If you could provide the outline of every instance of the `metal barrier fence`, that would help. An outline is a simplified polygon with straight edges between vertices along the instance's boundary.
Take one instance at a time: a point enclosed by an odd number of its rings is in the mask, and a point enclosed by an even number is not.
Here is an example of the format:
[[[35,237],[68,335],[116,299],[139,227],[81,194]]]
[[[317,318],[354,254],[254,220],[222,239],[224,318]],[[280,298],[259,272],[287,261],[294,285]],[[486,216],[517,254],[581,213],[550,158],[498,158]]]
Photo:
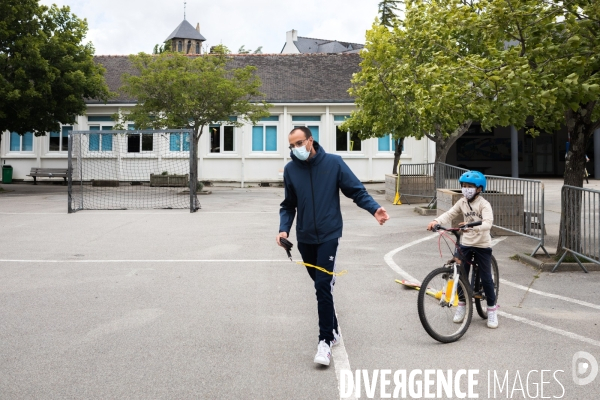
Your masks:
[[[420,164],[400,164],[400,173],[399,192],[403,198],[412,197],[423,199],[430,199],[432,202],[435,197],[436,190],[434,178],[434,173],[435,163],[424,163]]]
[[[553,272],[559,267],[568,252],[573,254],[577,262],[586,273],[588,272],[581,262],[578,257],[600,265],[600,191],[564,185],[562,189],[561,196],[561,227],[562,249],[566,250],[552,271]]]
[[[544,244],[545,229],[544,220],[544,186],[541,181],[525,179],[486,175],[487,185],[484,196],[491,204],[494,214],[494,222],[493,226],[512,233],[539,241],[538,245],[532,253],[532,257],[540,248],[547,254]],[[460,189],[459,177],[468,170],[442,163],[438,163],[436,171],[436,188],[455,189]]]
[[[451,189],[460,189],[460,185],[458,180],[463,173],[469,171],[466,169],[450,165],[443,163],[437,163],[436,170],[436,189],[440,188]]]

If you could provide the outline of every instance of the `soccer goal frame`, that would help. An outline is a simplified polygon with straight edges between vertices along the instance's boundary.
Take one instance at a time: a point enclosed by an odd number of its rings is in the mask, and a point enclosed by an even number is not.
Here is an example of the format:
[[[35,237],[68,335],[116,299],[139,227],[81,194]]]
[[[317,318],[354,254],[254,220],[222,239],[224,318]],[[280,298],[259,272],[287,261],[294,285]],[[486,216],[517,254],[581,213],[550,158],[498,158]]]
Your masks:
[[[68,138],[68,212],[73,213],[82,210],[189,209],[192,213],[201,208],[197,195],[198,181],[198,170],[193,168],[193,159],[197,158],[196,149],[193,143],[193,131],[188,129],[140,130],[110,130],[98,127],[94,130],[75,130],[70,132]]]

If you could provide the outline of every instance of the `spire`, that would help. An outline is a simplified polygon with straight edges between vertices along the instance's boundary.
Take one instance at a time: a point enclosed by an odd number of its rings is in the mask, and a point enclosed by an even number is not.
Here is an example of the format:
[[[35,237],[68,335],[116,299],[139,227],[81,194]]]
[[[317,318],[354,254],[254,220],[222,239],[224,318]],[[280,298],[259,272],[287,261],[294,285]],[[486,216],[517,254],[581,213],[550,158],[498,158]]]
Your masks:
[[[184,2],[184,21],[186,18],[186,6],[187,2],[185,0]]]

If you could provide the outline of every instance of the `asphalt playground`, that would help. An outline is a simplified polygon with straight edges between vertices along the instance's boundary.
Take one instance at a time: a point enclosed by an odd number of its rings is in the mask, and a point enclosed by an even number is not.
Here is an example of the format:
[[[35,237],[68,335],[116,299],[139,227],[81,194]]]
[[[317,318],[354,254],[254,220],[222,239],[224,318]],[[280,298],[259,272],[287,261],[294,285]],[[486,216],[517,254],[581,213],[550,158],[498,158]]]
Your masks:
[[[555,273],[541,272],[510,257],[517,253],[531,253],[537,242],[517,236],[495,237],[493,250],[501,271],[499,328],[491,331],[476,314],[467,335],[454,344],[441,344],[428,337],[417,316],[417,291],[399,286],[394,280],[410,277],[420,280],[449,257],[446,249],[441,259],[437,237],[424,229],[431,217],[417,215],[410,205],[395,206],[384,200],[382,184],[367,185],[368,190],[392,217],[383,227],[369,214],[342,196],[344,231],[338,254],[338,268],[349,271],[337,279],[334,295],[343,341],[335,348],[329,369],[313,364],[318,334],[316,301],[310,278],[303,267],[289,261],[283,249],[275,245],[283,188],[212,188],[212,194],[200,197],[202,209],[191,215],[188,210],[88,211],[67,214],[67,194],[64,185],[3,184],[9,192],[0,193],[0,399],[309,399],[386,398],[379,379],[372,398],[366,391],[375,374],[390,370],[388,393],[394,390],[393,373],[402,370],[419,378],[418,370],[471,371],[477,380],[474,390],[479,398],[540,398],[597,399],[600,395],[600,375],[587,385],[576,384],[577,378],[589,376],[600,361],[600,272],[562,271]],[[557,238],[561,183],[557,180],[546,183],[546,206],[549,252]],[[360,389],[346,396],[339,389],[348,369],[354,377],[366,377]],[[458,383],[466,393],[467,380]]]

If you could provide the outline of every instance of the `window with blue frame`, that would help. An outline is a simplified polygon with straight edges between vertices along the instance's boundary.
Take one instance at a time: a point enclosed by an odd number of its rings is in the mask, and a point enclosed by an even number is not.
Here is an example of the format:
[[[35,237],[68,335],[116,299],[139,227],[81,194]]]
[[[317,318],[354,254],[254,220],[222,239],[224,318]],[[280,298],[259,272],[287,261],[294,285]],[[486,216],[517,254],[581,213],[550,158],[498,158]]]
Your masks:
[[[261,124],[252,127],[252,152],[277,151],[277,129],[279,118],[278,116],[269,116],[261,119]]]
[[[396,140],[394,139],[393,138],[391,134],[386,135],[386,136],[378,138],[378,151],[381,152],[389,152],[387,151],[395,152],[396,150]]]
[[[73,130],[73,126],[63,126],[60,132],[49,132],[49,151],[53,152],[56,151],[61,152],[68,151],[68,138],[69,132]]]
[[[169,150],[173,152],[188,151],[190,150],[190,133],[170,133],[170,145]]]
[[[33,133],[27,131],[25,134],[21,135],[15,132],[11,132],[10,139],[9,150],[12,152],[33,152]]]
[[[98,151],[109,152],[113,150],[113,135],[111,134],[93,133],[89,135],[89,140],[88,147],[89,151]],[[103,131],[112,130],[113,126],[106,126],[94,125],[89,127],[89,131]]]
[[[292,123],[294,124],[294,128],[302,126],[306,127],[310,130],[314,140],[318,142],[319,140],[319,134],[320,124],[317,125],[316,123],[320,123],[321,119],[321,116],[292,116]]]

